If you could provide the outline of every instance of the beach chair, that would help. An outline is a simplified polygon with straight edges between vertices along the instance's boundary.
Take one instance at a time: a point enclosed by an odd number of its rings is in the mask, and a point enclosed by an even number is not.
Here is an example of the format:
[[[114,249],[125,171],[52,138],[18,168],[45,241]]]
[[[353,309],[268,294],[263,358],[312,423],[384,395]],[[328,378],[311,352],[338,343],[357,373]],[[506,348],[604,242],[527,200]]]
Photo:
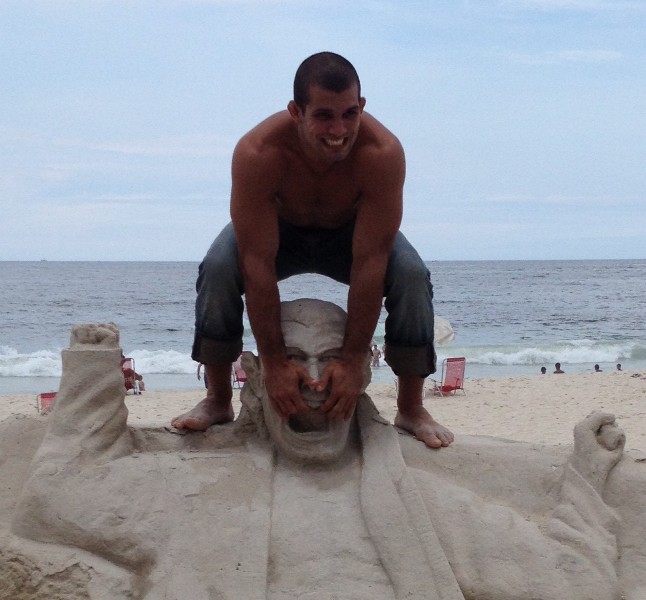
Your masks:
[[[136,375],[134,358],[122,358],[122,362],[121,366],[124,378],[124,383],[126,391],[126,395],[131,389],[135,395],[141,394],[140,385]]]
[[[232,365],[231,378],[232,376],[232,387],[241,388],[243,384],[247,381],[247,375],[242,367],[241,362],[241,354],[236,361]]]
[[[441,396],[454,395],[459,389],[466,395],[464,387],[465,357],[451,357],[444,360],[442,364],[442,378],[440,382],[433,380],[434,383],[433,394]]]
[[[37,411],[41,414],[46,414],[52,411],[56,398],[57,392],[45,392],[37,395],[36,399],[36,403]]]

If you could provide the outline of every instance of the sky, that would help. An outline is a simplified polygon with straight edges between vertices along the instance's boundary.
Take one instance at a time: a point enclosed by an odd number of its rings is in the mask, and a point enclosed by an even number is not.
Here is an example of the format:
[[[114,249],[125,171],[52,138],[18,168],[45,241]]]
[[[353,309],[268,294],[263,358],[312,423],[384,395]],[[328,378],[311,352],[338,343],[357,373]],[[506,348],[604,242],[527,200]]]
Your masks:
[[[402,140],[407,161],[402,230],[425,260],[645,259],[646,249],[646,0],[238,0],[0,0],[0,260],[84,260],[199,261],[229,217],[230,158],[237,139],[266,117],[285,108],[291,98],[294,72],[305,57],[325,49],[349,58],[359,72],[367,110]]]

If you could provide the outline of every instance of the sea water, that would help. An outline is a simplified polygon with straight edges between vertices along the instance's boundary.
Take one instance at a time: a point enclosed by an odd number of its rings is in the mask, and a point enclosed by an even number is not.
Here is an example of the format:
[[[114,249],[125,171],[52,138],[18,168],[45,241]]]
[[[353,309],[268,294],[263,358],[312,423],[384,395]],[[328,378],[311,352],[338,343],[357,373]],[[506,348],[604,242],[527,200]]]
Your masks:
[[[558,361],[566,372],[589,372],[597,362],[603,370],[613,370],[618,362],[625,370],[646,368],[646,260],[587,261],[492,261],[428,262],[434,286],[436,314],[450,321],[456,336],[450,344],[437,347],[439,362],[450,356],[466,356],[466,378],[539,373],[542,365],[550,372]],[[194,328],[195,281],[199,264],[190,262],[40,262],[0,262],[0,394],[41,392],[57,389],[61,371],[60,350],[68,346],[71,327],[76,324],[112,321],[119,326],[124,354],[133,358],[149,389],[184,389],[200,387],[195,375],[197,365],[190,357]],[[280,283],[281,297],[286,300],[305,297],[329,300],[346,308],[347,286],[316,275],[300,275]],[[373,381],[393,383],[394,375],[386,365],[373,369]],[[385,313],[383,309],[373,339],[379,346],[383,344]],[[255,352],[255,341],[245,317],[244,348]]]

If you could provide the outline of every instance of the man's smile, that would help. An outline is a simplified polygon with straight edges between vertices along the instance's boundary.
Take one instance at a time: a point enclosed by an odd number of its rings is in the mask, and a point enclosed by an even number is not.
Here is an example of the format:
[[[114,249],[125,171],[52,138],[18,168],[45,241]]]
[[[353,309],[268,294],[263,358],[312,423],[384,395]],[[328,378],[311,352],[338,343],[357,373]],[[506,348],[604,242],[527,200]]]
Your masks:
[[[345,137],[338,139],[327,138],[324,138],[324,141],[327,145],[335,147],[339,147],[345,144],[345,143],[347,139],[348,138]]]

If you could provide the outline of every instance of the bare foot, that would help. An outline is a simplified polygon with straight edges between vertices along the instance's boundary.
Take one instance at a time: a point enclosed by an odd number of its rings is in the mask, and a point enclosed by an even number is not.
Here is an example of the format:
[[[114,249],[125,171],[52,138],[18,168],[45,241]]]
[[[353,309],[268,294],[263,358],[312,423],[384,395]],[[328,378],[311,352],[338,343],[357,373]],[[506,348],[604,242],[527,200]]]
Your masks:
[[[233,421],[234,417],[233,409],[230,401],[224,407],[215,399],[207,396],[188,412],[176,417],[171,421],[171,425],[177,429],[188,429],[198,431],[203,431],[214,425],[227,423]]]
[[[400,409],[396,415],[394,422],[395,426],[410,432],[418,439],[426,444],[429,448],[437,448],[449,446],[454,441],[454,436],[451,431],[433,419],[429,412],[422,406],[418,405],[410,408],[403,414]]]

